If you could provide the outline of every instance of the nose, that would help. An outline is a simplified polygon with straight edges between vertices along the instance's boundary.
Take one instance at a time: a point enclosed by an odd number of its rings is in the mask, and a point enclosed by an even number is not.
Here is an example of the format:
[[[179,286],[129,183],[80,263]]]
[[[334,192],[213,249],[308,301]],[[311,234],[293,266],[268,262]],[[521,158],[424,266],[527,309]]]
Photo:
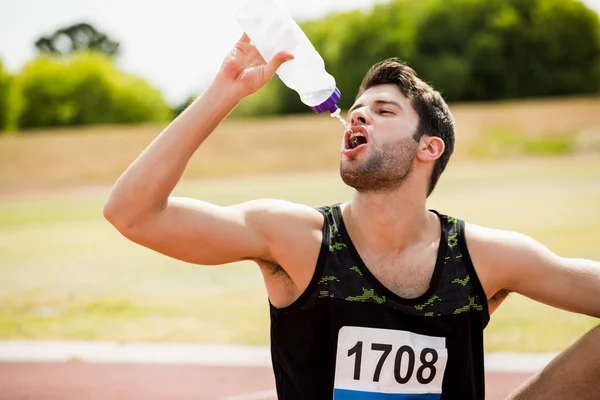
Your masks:
[[[349,117],[350,123],[352,125],[363,125],[370,124],[370,120],[368,115],[367,112],[367,108],[365,107],[361,107],[352,111]]]

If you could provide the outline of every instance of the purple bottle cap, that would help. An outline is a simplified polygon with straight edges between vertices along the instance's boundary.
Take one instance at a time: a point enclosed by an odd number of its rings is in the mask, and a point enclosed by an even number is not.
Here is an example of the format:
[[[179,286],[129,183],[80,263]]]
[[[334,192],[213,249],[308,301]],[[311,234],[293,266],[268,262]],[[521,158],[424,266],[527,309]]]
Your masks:
[[[314,107],[310,107],[313,112],[318,113],[329,112],[331,113],[335,112],[338,108],[337,103],[341,96],[341,92],[336,87],[335,89],[328,99],[322,103]]]

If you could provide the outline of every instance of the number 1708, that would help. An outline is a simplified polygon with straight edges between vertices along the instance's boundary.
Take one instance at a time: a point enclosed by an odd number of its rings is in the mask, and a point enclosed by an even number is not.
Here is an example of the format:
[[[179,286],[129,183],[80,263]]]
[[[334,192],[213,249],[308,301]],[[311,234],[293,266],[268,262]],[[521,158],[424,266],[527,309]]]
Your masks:
[[[396,352],[394,364],[394,376],[396,381],[400,384],[405,384],[410,381],[414,372],[416,361],[415,351],[409,345],[403,345]],[[421,384],[428,384],[435,378],[436,372],[435,364],[439,357],[437,351],[431,348],[423,348],[420,353],[420,365],[416,372],[416,379]],[[386,360],[393,348],[391,344],[372,343],[371,348],[372,351],[382,351],[381,356],[376,366],[373,376],[373,382],[379,382],[381,371]],[[348,357],[355,356],[353,380],[360,380],[361,374],[361,366],[363,350],[363,341],[358,341],[352,348],[348,350]],[[403,377],[401,373],[401,368],[406,361],[406,369]],[[430,354],[430,361],[426,360]],[[424,375],[427,371],[427,377]]]

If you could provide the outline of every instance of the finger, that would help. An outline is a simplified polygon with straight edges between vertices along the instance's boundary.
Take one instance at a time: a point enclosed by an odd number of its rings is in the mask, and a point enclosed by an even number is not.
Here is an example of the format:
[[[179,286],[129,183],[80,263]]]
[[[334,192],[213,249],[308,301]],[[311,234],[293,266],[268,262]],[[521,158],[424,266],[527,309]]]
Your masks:
[[[251,40],[250,39],[248,35],[244,32],[240,38],[239,41],[239,43],[250,43]]]
[[[265,66],[265,73],[269,79],[274,76],[277,71],[282,64],[286,62],[294,59],[294,56],[288,52],[283,51],[275,54],[269,61]]]

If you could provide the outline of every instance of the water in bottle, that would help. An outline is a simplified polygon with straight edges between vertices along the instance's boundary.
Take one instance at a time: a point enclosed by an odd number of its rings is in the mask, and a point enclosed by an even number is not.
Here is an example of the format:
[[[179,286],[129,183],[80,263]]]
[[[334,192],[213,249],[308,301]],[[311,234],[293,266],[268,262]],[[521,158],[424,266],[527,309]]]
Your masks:
[[[306,35],[293,19],[276,0],[249,0],[241,6],[237,16],[237,21],[264,59],[268,61],[279,51],[286,51],[294,55],[294,59],[285,63],[276,72],[284,84],[298,93],[302,102],[308,106],[316,113],[329,112],[332,117],[336,117],[346,126],[345,122],[340,116],[340,110],[337,104],[341,95],[336,86],[335,79],[326,71],[323,59],[314,47]]]

